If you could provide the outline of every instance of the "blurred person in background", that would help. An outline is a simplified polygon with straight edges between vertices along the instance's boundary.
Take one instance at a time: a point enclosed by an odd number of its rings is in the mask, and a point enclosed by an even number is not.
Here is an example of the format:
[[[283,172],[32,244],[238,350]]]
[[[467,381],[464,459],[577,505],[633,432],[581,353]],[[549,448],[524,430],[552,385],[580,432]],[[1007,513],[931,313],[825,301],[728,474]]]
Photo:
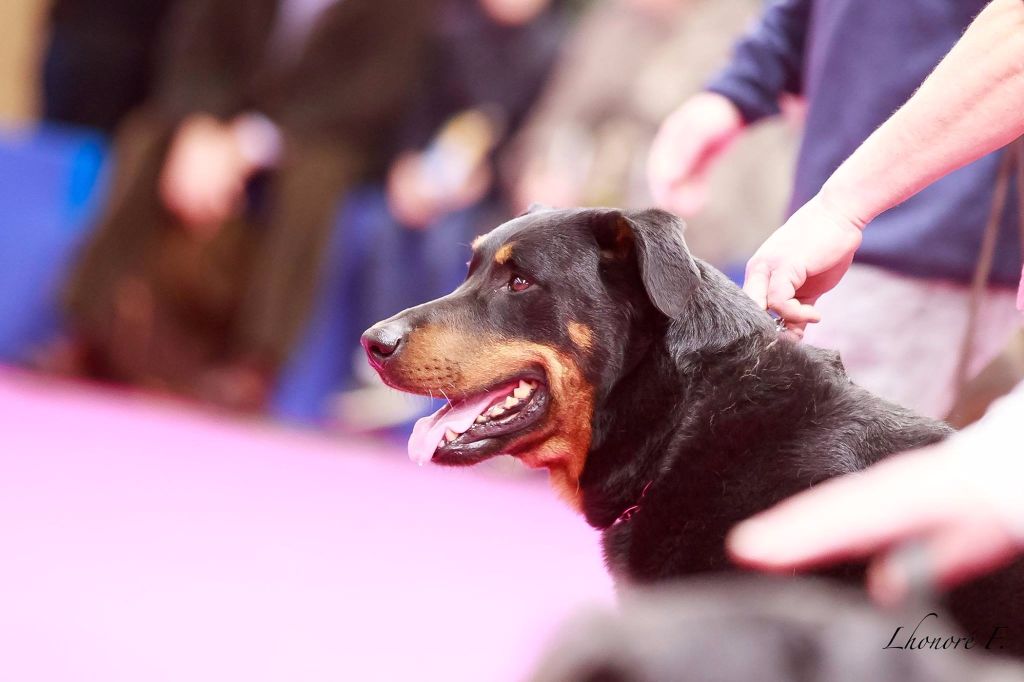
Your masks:
[[[417,97],[403,128],[397,155],[390,168],[387,188],[389,208],[397,220],[406,228],[423,229],[444,216],[480,203],[486,199],[496,199],[499,216],[505,212],[492,163],[496,155],[533,107],[559,52],[566,25],[566,16],[560,4],[546,0],[448,0],[442,4],[427,73],[417,89]]]
[[[763,3],[759,0],[601,0],[588,6],[567,44],[566,50],[534,113],[502,163],[518,210],[536,202],[561,208],[579,205],[645,207],[651,204],[644,164],[659,124],[681,100],[698,91],[710,74],[724,62],[734,35],[752,20]],[[792,160],[793,133],[782,123],[758,127],[716,171],[714,201],[699,215],[691,217],[687,238],[694,250],[713,262],[727,266],[746,257],[777,223],[783,213],[787,183],[785,177]]]
[[[48,121],[90,127],[112,134],[125,115],[149,97],[152,91],[160,29],[176,0],[54,0],[49,14],[49,40],[43,63],[43,118]]]
[[[391,0],[182,0],[170,25],[153,97],[122,128],[116,142],[116,173],[112,195],[98,230],[86,246],[65,291],[72,335],[69,345],[54,354],[53,364],[97,376],[175,392],[242,409],[262,408],[278,371],[303,326],[317,282],[324,243],[330,233],[339,201],[350,186],[382,172],[386,149],[412,90],[430,18],[431,2]]]
[[[399,422],[419,414],[421,403],[385,389],[367,365],[357,339],[364,328],[376,321],[453,290],[464,277],[473,237],[512,217],[495,163],[534,106],[556,59],[570,19],[564,2],[547,0],[440,0],[421,77],[397,135],[384,184],[360,192],[361,210],[352,219],[372,223],[373,236],[359,292],[362,316],[344,345],[352,350],[362,387],[348,393],[341,402],[342,419],[347,425],[363,429]]]
[[[759,21],[737,45],[731,63],[702,92],[686,101],[666,120],[653,147],[648,170],[657,202],[685,216],[700,212],[708,197],[708,174],[718,157],[755,122],[780,113],[779,101],[785,94],[802,95],[807,101],[807,118],[790,207],[794,210],[814,199],[829,176],[893,111],[903,104],[963,33],[973,18],[989,3],[985,0],[944,3],[916,0],[895,3],[884,0],[778,0],[768,5]],[[823,322],[807,329],[807,342],[839,350],[852,379],[877,394],[937,418],[945,416],[955,401],[958,381],[956,344],[965,336],[970,307],[970,283],[979,259],[983,227],[990,213],[1000,157],[997,153],[969,165],[874,220],[841,284],[819,302],[821,290],[805,289],[800,304],[815,304]],[[1005,213],[989,281],[978,308],[973,350],[967,361],[972,375],[1000,352],[1022,321],[1014,311],[1014,290],[1021,268],[1017,202],[1012,195]]]

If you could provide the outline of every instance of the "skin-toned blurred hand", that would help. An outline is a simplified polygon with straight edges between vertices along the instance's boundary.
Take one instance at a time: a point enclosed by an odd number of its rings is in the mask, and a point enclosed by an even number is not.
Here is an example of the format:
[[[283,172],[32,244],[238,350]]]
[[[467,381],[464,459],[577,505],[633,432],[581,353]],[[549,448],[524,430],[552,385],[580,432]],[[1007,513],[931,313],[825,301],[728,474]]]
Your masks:
[[[570,174],[556,169],[528,170],[519,179],[513,189],[513,194],[515,198],[515,208],[520,211],[526,211],[532,205],[537,204],[553,207],[568,207],[582,204],[582,190],[578,182],[574,182]]]
[[[716,93],[704,92],[691,97],[664,121],[653,143],[648,163],[648,179],[655,202],[661,207],[674,212],[685,218],[694,216],[704,208],[708,198],[710,173],[715,163],[746,127],[738,108],[727,98]]]
[[[480,0],[481,6],[495,21],[513,26],[518,26],[529,22],[538,15],[550,4],[550,0]]]
[[[1013,528],[1019,528],[1021,519],[1014,520],[985,477],[1006,477],[1007,473],[983,458],[969,440],[955,437],[941,444],[891,458],[860,473],[841,476],[794,497],[736,527],[726,541],[730,553],[737,563],[772,572],[785,572],[874,556],[868,575],[868,591],[881,604],[896,604],[921,582],[945,589],[1005,565],[1024,548]],[[914,557],[898,548],[907,541],[917,541]],[[1011,441],[1001,446],[1010,449]]]
[[[160,194],[167,208],[179,217],[186,227],[202,235],[210,235],[236,210],[248,178],[254,168],[243,153],[231,126],[206,115],[196,115],[186,120],[179,129],[173,141],[160,181]]]
[[[468,207],[483,197],[491,184],[492,176],[490,165],[480,163],[466,175],[457,187],[443,187],[429,169],[423,153],[408,151],[403,153],[393,162],[388,174],[387,184],[389,209],[394,217],[407,227],[414,229],[426,229],[440,216]]]

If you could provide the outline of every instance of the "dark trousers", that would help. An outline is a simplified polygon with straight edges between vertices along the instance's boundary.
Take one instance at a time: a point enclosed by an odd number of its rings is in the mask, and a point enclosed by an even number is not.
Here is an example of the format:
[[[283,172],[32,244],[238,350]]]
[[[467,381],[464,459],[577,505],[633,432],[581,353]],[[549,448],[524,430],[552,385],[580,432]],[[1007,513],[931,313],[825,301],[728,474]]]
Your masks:
[[[242,217],[227,222],[212,239],[202,239],[187,231],[164,207],[156,189],[173,131],[143,113],[129,121],[118,136],[115,152],[115,176],[112,196],[96,233],[85,247],[65,290],[72,332],[86,345],[96,373],[113,378],[187,393],[204,370],[251,358],[273,370],[281,365],[301,332],[314,296],[337,205],[349,183],[354,160],[344,150],[323,141],[286,138],[286,156],[274,174],[264,179],[260,201]]]

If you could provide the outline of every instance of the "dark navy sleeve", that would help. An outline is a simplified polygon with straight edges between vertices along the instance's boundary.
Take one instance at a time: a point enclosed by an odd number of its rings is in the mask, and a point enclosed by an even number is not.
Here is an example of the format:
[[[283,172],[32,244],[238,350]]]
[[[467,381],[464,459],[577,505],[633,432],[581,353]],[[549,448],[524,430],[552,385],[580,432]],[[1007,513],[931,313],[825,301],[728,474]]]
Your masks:
[[[707,89],[725,96],[734,102],[748,123],[779,113],[778,99],[784,92],[799,94],[802,90],[801,80],[812,0],[772,0],[760,19],[736,45],[730,64],[710,82]]]

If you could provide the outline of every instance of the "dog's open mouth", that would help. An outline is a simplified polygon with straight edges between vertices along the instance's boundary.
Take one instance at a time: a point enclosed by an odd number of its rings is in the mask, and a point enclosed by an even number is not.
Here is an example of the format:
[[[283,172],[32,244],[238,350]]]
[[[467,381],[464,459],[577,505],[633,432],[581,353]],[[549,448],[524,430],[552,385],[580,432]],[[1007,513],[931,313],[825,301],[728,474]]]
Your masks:
[[[515,437],[538,423],[546,411],[548,403],[548,392],[544,383],[534,378],[519,378],[509,382],[505,382],[495,388],[446,405],[435,413],[418,421],[409,440],[408,448],[411,459],[420,464],[433,460],[447,464],[473,463],[495,454],[502,454],[502,448],[508,446]]]

